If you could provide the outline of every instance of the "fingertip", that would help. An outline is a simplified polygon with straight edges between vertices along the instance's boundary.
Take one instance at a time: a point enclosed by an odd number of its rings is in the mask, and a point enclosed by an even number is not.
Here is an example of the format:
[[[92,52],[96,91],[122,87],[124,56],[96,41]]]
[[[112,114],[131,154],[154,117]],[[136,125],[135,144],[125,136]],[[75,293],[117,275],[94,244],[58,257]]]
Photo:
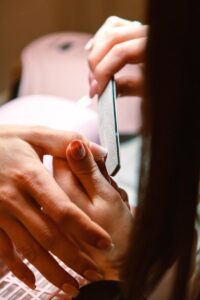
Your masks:
[[[64,283],[62,286],[62,289],[65,293],[67,295],[71,298],[72,297],[74,298],[78,296],[79,292],[79,290],[75,287],[72,285],[68,283]]]
[[[21,281],[31,289],[35,289],[36,287],[36,279],[34,274],[24,263],[21,267],[21,270],[19,270],[20,274],[15,274],[17,273],[13,272],[17,278]],[[23,275],[22,273],[23,271]]]
[[[20,280],[23,281],[24,284],[26,285],[30,288],[34,290],[36,287],[35,281],[36,280],[32,281],[27,278],[24,278]]]
[[[93,38],[91,38],[86,44],[84,48],[86,51],[90,51],[92,49],[93,45]]]

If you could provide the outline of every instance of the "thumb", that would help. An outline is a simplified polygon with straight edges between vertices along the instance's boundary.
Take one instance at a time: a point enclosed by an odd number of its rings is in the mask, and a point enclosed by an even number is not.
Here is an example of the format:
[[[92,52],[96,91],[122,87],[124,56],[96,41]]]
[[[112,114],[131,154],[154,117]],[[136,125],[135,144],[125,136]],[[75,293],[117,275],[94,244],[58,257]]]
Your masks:
[[[85,189],[88,194],[91,198],[98,194],[102,194],[102,189],[105,193],[107,189],[109,191],[110,186],[108,182],[102,174],[96,162],[95,161],[90,149],[83,141],[79,140],[73,140],[67,148],[66,153],[67,159],[70,167],[75,176],[77,177]]]

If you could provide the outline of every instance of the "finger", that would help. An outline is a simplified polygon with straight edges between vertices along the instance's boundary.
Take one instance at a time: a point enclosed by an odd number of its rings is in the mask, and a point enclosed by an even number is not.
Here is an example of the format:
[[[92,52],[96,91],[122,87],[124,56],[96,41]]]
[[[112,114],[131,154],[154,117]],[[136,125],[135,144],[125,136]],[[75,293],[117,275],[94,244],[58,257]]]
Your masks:
[[[141,23],[137,21],[132,22],[125,19],[120,18],[115,16],[110,16],[104,23],[96,33],[95,36],[88,41],[85,46],[85,50],[88,51],[92,50],[93,46],[94,46],[94,42],[95,38],[97,38],[101,32],[105,31],[106,28],[112,27],[127,26],[132,24],[133,25],[137,26],[141,25]]]
[[[40,152],[44,154],[48,154],[60,157],[65,157],[65,150],[68,144],[73,138],[77,138],[82,139],[83,137],[79,134],[75,132],[68,131],[64,131],[52,129],[44,126],[31,126],[11,125],[1,126],[1,136],[12,137],[18,137],[32,145],[35,149],[40,149]]]
[[[97,161],[96,162],[101,173],[110,184],[111,182],[110,180],[111,178],[108,173],[107,168],[106,170],[105,160],[102,159]]]
[[[66,148],[71,140],[76,139],[85,140],[83,141],[87,142],[86,138],[85,138],[76,132],[68,131],[64,131],[52,129],[44,126],[32,126],[10,125],[2,125],[0,131],[1,129],[1,133],[2,139],[5,135],[5,137],[16,137],[20,138],[28,143],[33,146],[36,151],[40,157],[43,155],[47,154],[51,155],[55,157],[66,158]],[[97,155],[104,155],[101,146],[98,150],[98,146],[97,144],[94,155],[99,154]]]
[[[27,169],[25,173],[21,174],[21,188],[25,188],[26,192],[34,199],[38,202],[45,212],[59,227],[63,233],[72,233],[77,240],[84,240],[85,242],[98,248],[109,248],[112,243],[110,237],[107,232],[94,222],[83,212],[74,204],[70,200],[69,198],[64,192],[57,184],[53,178],[48,172],[45,168],[40,168],[38,173],[38,167],[29,164],[29,168]]]
[[[130,96],[143,96],[144,90],[143,92],[144,82],[143,72],[139,66],[137,72],[132,74],[133,75],[127,75],[121,76],[116,78],[116,82],[117,94],[119,97]]]
[[[73,172],[77,177],[80,181],[89,196],[90,196],[91,200],[97,195],[102,195],[106,194],[106,200],[110,194],[110,190],[111,186],[106,179],[102,174],[93,158],[93,157],[87,146],[80,141],[76,140],[71,142],[67,149],[66,153],[68,162]]]
[[[24,226],[34,239],[36,241],[45,249],[53,254],[78,273],[84,277],[89,280],[96,280],[93,278],[99,279],[101,275],[95,263],[85,254],[81,250],[77,243],[74,243],[71,238],[65,235],[70,233],[70,229],[63,234],[57,228],[53,222],[48,217],[42,210],[38,210],[36,206],[19,195],[18,196],[18,204],[13,213],[13,208],[9,209],[12,213]],[[75,236],[73,225],[71,231],[71,237]],[[77,242],[81,243],[81,236],[77,236]],[[4,226],[5,221],[1,220],[2,226]],[[19,209],[23,206],[23,210]]]
[[[88,59],[89,65],[92,71],[94,71],[97,65],[110,50],[116,45],[122,43],[126,41],[132,40],[145,37],[147,36],[147,26],[136,26],[138,27],[128,24],[130,25],[119,27],[112,27],[108,29],[98,37],[97,36],[94,40],[93,45],[93,49],[90,54]]]
[[[123,200],[124,204],[125,202],[127,206],[130,210],[130,207],[128,195],[126,191],[118,186],[118,185],[111,176],[110,178],[110,182],[113,187],[117,190],[120,195],[122,200]]]
[[[137,26],[142,23],[137,21],[133,22],[129,20],[125,19],[115,16],[109,16],[104,23],[99,29],[96,33],[95,36],[97,36],[102,32],[103,32],[108,29],[106,28],[115,27],[126,26],[134,24],[136,25],[137,22]]]
[[[69,165],[66,159],[53,158],[53,171],[54,177],[56,181],[59,185],[69,196],[72,200],[77,206],[88,214],[87,207],[89,201],[90,203],[90,199],[86,194],[82,185],[75,175],[73,173],[69,166]]]
[[[141,39],[132,40],[121,43],[114,46],[109,52],[96,67],[94,71],[94,75],[98,83],[98,89],[97,93],[100,94],[102,92],[110,78],[127,64],[136,64],[140,63],[144,61],[144,57],[146,41],[146,38],[139,38]]]
[[[0,257],[5,264],[8,268],[18,279],[22,281],[29,287],[33,289],[35,288],[35,277],[33,273],[26,265],[21,259],[13,246],[13,245],[10,239],[5,232],[1,229],[0,230]]]
[[[59,288],[65,291],[68,284],[73,291],[77,293],[78,288],[78,284],[76,280],[61,268],[54,258],[44,249],[36,242],[24,227],[18,222],[12,218],[7,218],[4,221],[4,229],[14,243],[16,247],[29,262],[36,267],[39,271],[46,279]]]
[[[69,194],[74,203],[90,216],[93,220],[95,213],[95,211],[93,207],[93,203],[88,195],[87,195],[85,190],[84,190],[82,185],[75,175],[72,172],[66,160],[58,159],[54,159],[54,175],[57,181],[64,191]]]

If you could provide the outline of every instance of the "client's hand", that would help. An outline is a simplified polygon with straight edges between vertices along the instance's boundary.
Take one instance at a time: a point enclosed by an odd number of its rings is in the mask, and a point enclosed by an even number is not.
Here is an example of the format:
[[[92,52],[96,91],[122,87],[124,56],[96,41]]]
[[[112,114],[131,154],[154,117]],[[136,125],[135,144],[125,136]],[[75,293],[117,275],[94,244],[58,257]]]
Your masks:
[[[22,260],[19,252],[32,264],[51,282],[56,286],[68,293],[75,294],[78,287],[77,281],[68,274],[57,262],[52,254],[59,258],[67,265],[83,276],[90,280],[99,278],[99,271],[94,261],[85,254],[80,248],[78,243],[84,242],[91,245],[95,248],[106,249],[112,246],[111,240],[108,234],[73,203],[67,194],[61,189],[52,176],[44,167],[41,161],[43,155],[48,154],[62,158],[66,156],[66,148],[70,141],[75,138],[81,138],[81,136],[72,132],[59,131],[41,127],[11,126],[0,126],[0,257],[12,272],[29,286],[34,288],[35,284],[35,278],[32,272]],[[97,148],[93,147],[95,153],[98,154]]]
[[[127,95],[135,95],[139,96],[143,94],[143,66],[140,64],[144,62],[144,58],[147,36],[147,26],[142,25],[138,22],[133,22],[116,17],[109,17],[99,30],[97,32],[92,40],[86,45],[86,49],[90,51],[89,56],[89,64],[91,72],[89,76],[90,86],[90,96],[93,97],[96,93],[100,94],[108,81],[114,74],[120,70],[127,64],[135,64],[135,70],[131,76],[116,76],[117,89],[117,93],[122,96]]]
[[[119,189],[114,188],[102,174],[89,149],[86,144],[78,140],[76,140],[71,142],[67,149],[67,161],[59,159],[54,159],[54,175],[57,181],[64,191],[68,194],[75,204],[83,210],[90,218],[101,226],[111,235],[114,245],[113,249],[109,251],[98,251],[93,247],[85,244],[84,250],[93,258],[101,269],[105,279],[118,279],[120,267],[123,262],[124,256],[126,253],[132,222],[132,216],[127,205],[127,196],[125,192]]]

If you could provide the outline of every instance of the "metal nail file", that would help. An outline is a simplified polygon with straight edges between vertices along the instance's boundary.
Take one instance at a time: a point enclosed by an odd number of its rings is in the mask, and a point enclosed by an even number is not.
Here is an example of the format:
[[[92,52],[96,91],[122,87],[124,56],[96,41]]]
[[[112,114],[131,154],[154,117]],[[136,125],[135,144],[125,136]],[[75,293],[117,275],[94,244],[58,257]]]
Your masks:
[[[109,175],[113,176],[116,175],[120,168],[120,149],[119,136],[117,120],[116,105],[116,88],[114,79],[111,79],[108,83],[106,87],[98,99],[98,103],[99,125],[99,130],[100,144],[108,150],[108,155],[106,161],[106,167],[108,171]]]

